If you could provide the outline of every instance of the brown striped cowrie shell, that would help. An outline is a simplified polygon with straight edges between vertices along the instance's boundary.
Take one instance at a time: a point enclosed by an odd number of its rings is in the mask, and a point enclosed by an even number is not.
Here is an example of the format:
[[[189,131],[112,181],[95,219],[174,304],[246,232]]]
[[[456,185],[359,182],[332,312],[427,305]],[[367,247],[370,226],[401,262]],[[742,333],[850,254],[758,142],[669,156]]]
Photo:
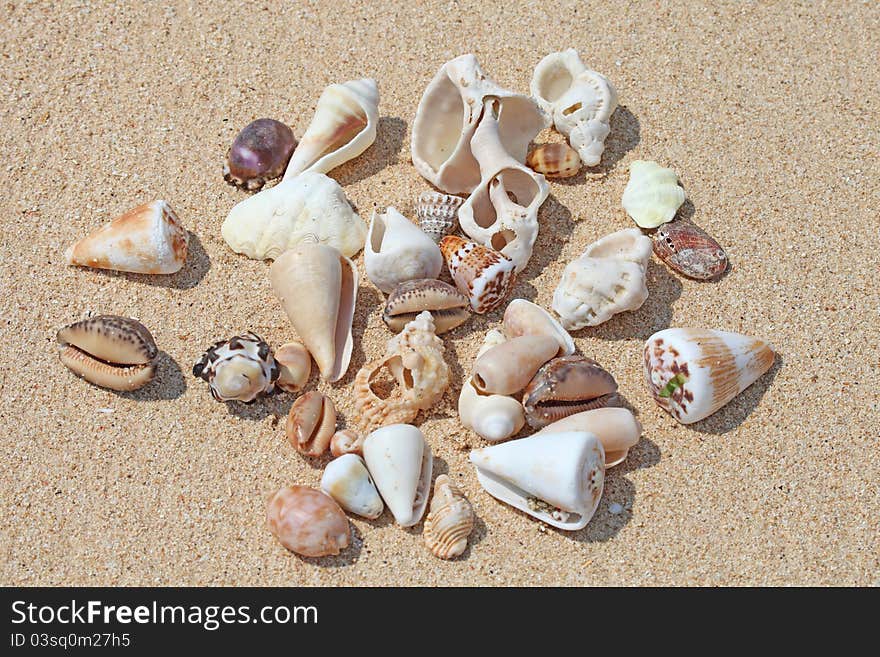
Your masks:
[[[526,163],[530,168],[548,178],[567,178],[577,175],[581,167],[581,160],[577,152],[567,144],[561,142],[540,144],[529,153]]]

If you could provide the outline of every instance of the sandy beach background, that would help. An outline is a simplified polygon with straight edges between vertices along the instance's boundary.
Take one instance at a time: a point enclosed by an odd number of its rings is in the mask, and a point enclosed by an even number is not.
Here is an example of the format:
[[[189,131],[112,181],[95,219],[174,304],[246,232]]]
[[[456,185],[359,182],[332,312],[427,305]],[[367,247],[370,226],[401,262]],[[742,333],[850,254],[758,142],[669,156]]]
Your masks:
[[[419,11],[397,3],[105,2],[11,2],[4,2],[0,34],[2,109],[0,196],[3,348],[0,352],[1,583],[5,585],[329,585],[880,584],[878,405],[880,145],[880,8],[873,2],[782,3],[422,2]],[[420,526],[402,531],[387,512],[376,521],[352,519],[354,545],[337,557],[305,560],[285,551],[265,528],[265,499],[282,484],[317,484],[327,459],[305,460],[284,439],[283,424],[294,395],[280,394],[248,406],[216,403],[189,370],[211,342],[251,329],[278,346],[294,335],[268,284],[268,264],[231,253],[219,233],[229,208],[248,195],[223,183],[223,155],[240,127],[261,116],[283,119],[301,137],[324,85],[369,75],[378,81],[381,95],[378,137],[366,154],[332,172],[367,222],[374,208],[393,205],[412,218],[414,196],[429,188],[409,160],[410,130],[419,97],[438,67],[454,56],[472,51],[498,83],[526,93],[533,68],[546,53],[570,46],[614,82],[620,98],[602,165],[565,182],[552,182],[534,255],[513,293],[548,307],[564,266],[597,237],[633,225],[619,204],[631,160],[653,159],[678,171],[689,200],[681,211],[714,235],[728,251],[732,270],[717,283],[683,281],[655,259],[648,272],[650,296],[641,309],[574,334],[580,351],[610,369],[645,429],[626,462],[609,472],[600,509],[584,531],[556,532],[492,499],[480,488],[466,455],[482,441],[458,426],[457,392],[485,331],[500,324],[500,311],[472,319],[445,337],[454,384],[435,412],[417,419],[435,453],[435,474],[448,472],[470,497],[478,518],[468,551],[455,562],[439,562],[423,546]],[[689,325],[742,331],[769,340],[780,354],[774,369],[720,412],[697,425],[682,427],[654,405],[642,381],[641,344],[654,330]],[[66,267],[63,248],[129,208],[159,197],[170,202],[191,234],[189,261],[176,276],[149,277]],[[59,363],[54,344],[56,329],[91,313],[137,316],[151,329],[163,353],[158,379],[136,393],[118,394],[79,381]],[[337,386],[311,381],[335,400],[342,424],[353,422],[352,381],[360,365],[382,354],[389,334],[381,319],[382,294],[362,274],[355,323],[356,347],[349,373]]]

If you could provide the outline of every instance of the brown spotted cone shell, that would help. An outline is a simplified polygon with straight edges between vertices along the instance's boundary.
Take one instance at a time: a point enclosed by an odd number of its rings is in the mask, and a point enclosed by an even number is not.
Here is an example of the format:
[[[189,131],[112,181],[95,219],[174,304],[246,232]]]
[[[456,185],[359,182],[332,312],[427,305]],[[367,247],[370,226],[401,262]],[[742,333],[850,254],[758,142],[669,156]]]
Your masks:
[[[429,513],[425,521],[424,534],[425,543],[435,556],[442,559],[451,559],[462,554],[466,548],[468,539],[474,525],[474,513],[469,502],[460,490],[451,481],[447,475],[439,475],[436,480]]]
[[[699,280],[706,280],[719,276],[728,268],[728,258],[723,248],[708,234],[692,222],[680,219],[663,225],[656,232],[653,239],[653,252],[674,271],[684,276]]]
[[[448,235],[441,240],[440,248],[456,287],[469,299],[473,311],[479,314],[487,313],[503,303],[515,284],[515,264],[513,260],[494,250],[457,236]]]
[[[537,146],[529,153],[526,163],[530,168],[548,178],[567,178],[577,175],[581,167],[581,160],[576,150],[565,143],[546,143]]]

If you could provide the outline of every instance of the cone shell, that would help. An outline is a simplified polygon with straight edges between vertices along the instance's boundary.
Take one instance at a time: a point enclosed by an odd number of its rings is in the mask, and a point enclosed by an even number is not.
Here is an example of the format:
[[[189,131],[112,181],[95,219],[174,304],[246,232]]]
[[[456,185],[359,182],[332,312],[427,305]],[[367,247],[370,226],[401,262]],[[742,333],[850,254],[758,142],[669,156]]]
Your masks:
[[[471,505],[460,489],[453,484],[447,475],[439,475],[435,482],[434,493],[426,520],[423,534],[426,545],[436,557],[443,559],[451,559],[461,555],[466,550],[468,538],[474,527],[474,514]]]
[[[438,277],[443,265],[443,258],[437,245],[434,241],[394,208],[390,207],[384,212],[374,212],[365,246],[364,263],[367,275],[370,281],[386,294],[391,293],[400,283],[414,279],[428,279]]]
[[[56,336],[62,363],[77,375],[95,385],[121,391],[132,391],[144,386],[152,380],[156,372],[155,362],[158,356],[158,349],[152,335],[144,325],[133,319],[112,315],[101,315],[74,323],[59,330]]]
[[[297,485],[279,489],[269,501],[267,512],[267,522],[270,530],[285,548],[306,557],[315,557],[335,555],[349,546],[351,538],[349,522],[339,505],[328,495],[322,491],[302,486]]]
[[[657,332],[647,340],[644,352],[645,374],[647,385],[657,404],[681,423],[688,424],[704,419],[721,408],[758,379],[772,367],[775,357],[774,350],[764,341],[737,333],[698,328],[674,328]]]
[[[364,152],[375,140],[378,121],[379,92],[375,81],[367,78],[327,86],[318,101],[314,116],[285,171],[284,180],[288,180],[304,172],[310,171],[325,173]]]
[[[426,311],[430,312],[438,335],[454,329],[469,318],[469,300],[455,288],[444,282],[434,279],[416,279],[400,283],[388,297],[382,319],[392,331],[399,332],[420,313]]]
[[[133,208],[97,231],[68,248],[64,254],[67,264],[144,274],[173,274],[182,268],[187,255],[188,235],[175,213],[166,201],[159,200]]]
[[[547,336],[521,336],[507,341],[487,351],[477,359],[474,366],[473,383],[475,388],[482,393],[506,395],[514,394],[525,387],[542,365],[555,356],[560,347],[555,338]]]
[[[464,201],[461,197],[435,192],[424,192],[418,198],[416,206],[418,223],[421,230],[437,244],[445,236],[454,232],[458,224],[458,211]]]
[[[721,274],[728,268],[728,258],[723,248],[708,234],[690,221],[680,219],[660,226],[653,237],[653,252],[672,269],[681,275],[698,280],[708,280]]]
[[[311,391],[298,398],[291,407],[287,419],[285,432],[289,442],[296,450],[305,455],[314,457],[322,455],[327,449],[336,429],[336,411],[332,400],[319,392]]]
[[[480,393],[473,384],[472,377],[463,383],[458,402],[458,410],[461,423],[464,427],[473,431],[489,442],[497,442],[514,436],[522,429],[525,423],[524,411],[521,403],[512,397],[504,395]]]
[[[636,160],[630,166],[630,178],[622,196],[622,205],[631,218],[642,228],[654,228],[672,220],[685,199],[685,192],[680,186],[677,174],[671,169],[661,167],[656,162]]]
[[[581,167],[581,160],[576,150],[564,143],[547,143],[536,146],[528,155],[526,163],[532,169],[548,178],[567,178],[577,175]]]
[[[291,248],[276,259],[270,269],[271,284],[294,328],[314,359],[324,379],[331,382],[339,380],[348,369],[353,343],[351,331],[358,285],[358,273],[354,264],[333,247],[317,244],[304,243]]]
[[[452,235],[443,238],[440,243],[440,248],[456,287],[469,299],[472,309],[479,314],[484,314],[499,306],[509,294],[515,283],[515,265],[513,261],[496,251]]]
[[[582,412],[571,415],[550,424],[539,431],[535,435],[576,431],[584,431],[594,434],[598,437],[604,448],[606,469],[617,465],[625,460],[629,449],[638,443],[642,432],[642,427],[631,411],[625,408],[607,407]]]
[[[504,333],[507,338],[513,338],[525,335],[541,335],[555,338],[559,345],[560,355],[569,355],[574,353],[575,349],[574,341],[570,335],[553,316],[543,308],[525,299],[514,299],[508,304],[503,317],[503,325]]]
[[[433,459],[431,450],[419,428],[404,424],[395,424],[378,429],[370,434],[364,442],[364,457],[370,474],[383,499],[394,516],[397,523],[404,527],[415,525],[425,512],[430,485]]]
[[[384,504],[370,476],[365,463],[361,457],[354,454],[345,454],[333,460],[327,465],[321,480],[321,488],[337,502],[344,510],[369,519],[374,519],[381,515],[384,509]]]
[[[553,526],[568,530],[582,529],[593,516],[602,494],[604,483],[604,450],[598,438],[591,433],[574,431],[555,434],[540,434],[472,451],[469,458],[477,469],[478,480],[485,490],[498,499]]]

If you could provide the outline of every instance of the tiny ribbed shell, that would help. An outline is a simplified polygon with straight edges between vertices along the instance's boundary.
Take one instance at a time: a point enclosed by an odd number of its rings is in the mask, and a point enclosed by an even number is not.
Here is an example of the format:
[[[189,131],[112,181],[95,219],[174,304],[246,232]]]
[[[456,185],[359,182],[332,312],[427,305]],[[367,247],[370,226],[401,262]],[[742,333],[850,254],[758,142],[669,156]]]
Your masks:
[[[431,237],[437,244],[445,236],[453,232],[458,224],[458,210],[464,202],[463,198],[438,192],[424,192],[419,196],[416,204],[418,222],[421,230]]]
[[[467,541],[474,525],[474,514],[470,503],[459,489],[454,485],[446,475],[439,475],[436,480],[429,513],[426,519],[423,536],[427,546],[436,557],[443,559],[451,559],[462,554],[467,546]]]

